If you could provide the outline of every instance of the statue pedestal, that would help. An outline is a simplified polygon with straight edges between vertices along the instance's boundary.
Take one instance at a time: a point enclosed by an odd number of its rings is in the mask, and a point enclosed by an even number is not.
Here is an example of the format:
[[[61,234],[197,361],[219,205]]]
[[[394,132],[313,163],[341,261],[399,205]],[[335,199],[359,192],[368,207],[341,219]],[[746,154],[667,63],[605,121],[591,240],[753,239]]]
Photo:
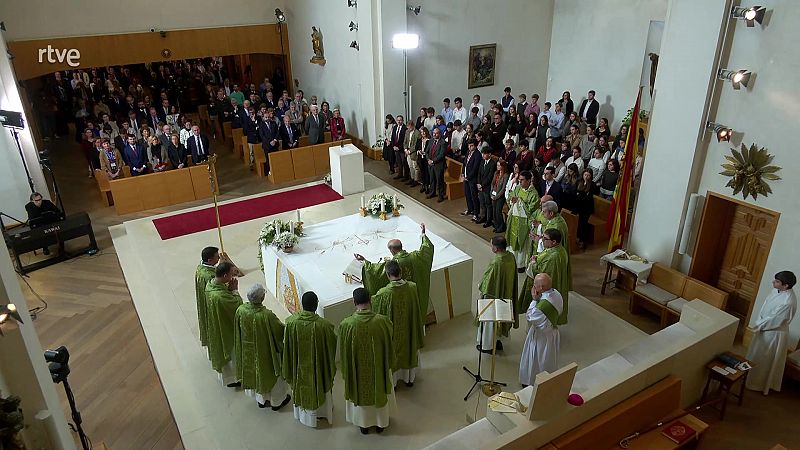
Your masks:
[[[311,63],[316,64],[323,66],[326,64],[326,59],[323,57],[313,56],[310,60]]]

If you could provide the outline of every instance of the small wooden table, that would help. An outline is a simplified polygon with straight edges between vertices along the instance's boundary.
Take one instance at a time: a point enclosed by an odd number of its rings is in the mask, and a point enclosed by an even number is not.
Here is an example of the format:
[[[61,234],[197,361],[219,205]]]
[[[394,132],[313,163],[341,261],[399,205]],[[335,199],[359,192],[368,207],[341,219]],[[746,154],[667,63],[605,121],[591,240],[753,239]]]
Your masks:
[[[706,365],[708,372],[707,379],[700,402],[703,403],[707,397],[711,381],[713,380],[719,383],[718,391],[722,396],[722,400],[720,410],[720,419],[724,419],[729,393],[738,399],[738,405],[741,406],[743,402],[743,396],[745,389],[745,385],[749,370],[744,371],[740,370],[733,374],[722,375],[714,370],[715,367],[726,368],[725,364],[717,359],[714,359]],[[748,362],[752,367],[752,362],[739,355],[728,352],[724,353],[738,360]],[[734,393],[731,394],[731,389],[737,382],[741,382],[738,394]]]
[[[618,250],[602,256],[601,261],[606,262],[606,271],[601,286],[601,295],[605,295],[606,286],[612,283],[617,287],[621,287],[626,290],[630,291],[634,290],[639,278],[647,279],[653,263],[626,259],[620,259],[617,257],[625,252],[621,250]],[[613,270],[614,266],[618,269],[617,276],[613,278]]]
[[[629,442],[628,450],[669,450],[693,448],[697,445],[701,436],[707,429],[709,425],[691,414],[665,423],[664,425],[641,435]],[[696,431],[695,435],[681,444],[677,444],[662,434],[662,430],[676,420],[678,419]],[[619,445],[611,448],[619,450]]]

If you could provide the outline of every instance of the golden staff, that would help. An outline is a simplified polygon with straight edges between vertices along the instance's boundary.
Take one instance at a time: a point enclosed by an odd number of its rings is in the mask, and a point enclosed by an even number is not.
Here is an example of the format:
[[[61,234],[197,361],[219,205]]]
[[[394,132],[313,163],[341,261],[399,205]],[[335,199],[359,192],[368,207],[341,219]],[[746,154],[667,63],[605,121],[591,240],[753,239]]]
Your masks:
[[[216,164],[217,155],[215,154],[209,157],[207,161],[207,167],[214,203],[215,213],[218,235],[220,246],[220,261],[229,262],[234,268],[234,276],[240,277],[245,275],[244,274],[225,252],[222,234],[220,216],[218,202],[218,192],[216,170],[215,164]]]

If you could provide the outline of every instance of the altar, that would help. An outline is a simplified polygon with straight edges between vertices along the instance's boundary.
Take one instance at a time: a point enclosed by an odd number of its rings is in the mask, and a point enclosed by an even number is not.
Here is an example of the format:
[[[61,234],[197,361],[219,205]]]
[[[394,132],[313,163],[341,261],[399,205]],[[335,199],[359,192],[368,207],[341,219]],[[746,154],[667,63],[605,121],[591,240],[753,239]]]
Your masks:
[[[405,215],[390,217],[385,221],[369,216],[365,217],[355,214],[304,227],[304,235],[291,253],[286,253],[271,246],[262,246],[265,280],[265,286],[291,314],[301,309],[300,299],[305,292],[314,291],[319,299],[318,314],[336,324],[353,313],[352,291],[363,284],[347,283],[342,273],[358,252],[372,262],[391,255],[387,248],[388,241],[396,238],[402,241],[404,250],[411,251],[418,249],[421,242],[420,225]],[[438,324],[471,310],[473,278],[473,261],[471,257],[428,229],[426,233],[434,246],[434,257],[431,272],[431,302]]]

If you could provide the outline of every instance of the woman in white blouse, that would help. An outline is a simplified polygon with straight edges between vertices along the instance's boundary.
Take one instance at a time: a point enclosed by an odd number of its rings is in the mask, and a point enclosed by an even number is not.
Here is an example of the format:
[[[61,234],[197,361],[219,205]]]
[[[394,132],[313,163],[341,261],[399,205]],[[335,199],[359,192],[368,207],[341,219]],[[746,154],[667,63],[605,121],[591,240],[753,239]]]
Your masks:
[[[605,169],[607,160],[609,155],[601,153],[601,148],[596,146],[594,150],[593,158],[589,159],[588,168],[592,170],[593,174],[593,183],[598,184],[602,176]]]

